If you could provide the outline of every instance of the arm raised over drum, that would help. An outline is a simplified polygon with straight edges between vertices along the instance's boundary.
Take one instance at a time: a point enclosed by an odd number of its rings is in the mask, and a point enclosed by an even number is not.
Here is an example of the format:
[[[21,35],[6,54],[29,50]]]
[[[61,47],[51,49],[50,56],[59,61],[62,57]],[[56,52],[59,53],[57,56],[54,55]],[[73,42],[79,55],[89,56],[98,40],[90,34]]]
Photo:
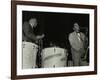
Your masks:
[[[44,38],[45,35],[43,34],[41,35],[37,35],[36,37],[38,40]]]
[[[35,35],[31,29],[29,24],[26,22],[24,22],[23,27],[23,31],[25,35],[26,36],[33,41],[36,41],[37,39]]]
[[[33,31],[32,29],[31,31],[31,28],[27,22],[24,22],[23,27],[24,34],[30,39],[33,41],[36,41],[40,39],[44,38],[44,34],[40,35],[38,35],[36,36]]]

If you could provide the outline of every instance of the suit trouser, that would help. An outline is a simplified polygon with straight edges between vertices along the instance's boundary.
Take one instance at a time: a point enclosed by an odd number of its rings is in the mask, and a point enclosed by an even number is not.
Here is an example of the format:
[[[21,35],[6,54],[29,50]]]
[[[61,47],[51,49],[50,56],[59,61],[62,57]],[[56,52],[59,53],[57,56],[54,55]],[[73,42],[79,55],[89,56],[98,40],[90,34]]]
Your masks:
[[[38,46],[36,44],[29,42],[27,42],[23,41],[22,46],[23,46],[22,51],[22,68],[24,69],[35,68],[36,64],[36,57],[38,49],[37,50]]]
[[[76,50],[71,49],[72,54],[73,64],[75,66],[87,66],[89,64],[87,62],[82,60],[82,58],[81,58],[83,53],[79,51],[74,51]]]

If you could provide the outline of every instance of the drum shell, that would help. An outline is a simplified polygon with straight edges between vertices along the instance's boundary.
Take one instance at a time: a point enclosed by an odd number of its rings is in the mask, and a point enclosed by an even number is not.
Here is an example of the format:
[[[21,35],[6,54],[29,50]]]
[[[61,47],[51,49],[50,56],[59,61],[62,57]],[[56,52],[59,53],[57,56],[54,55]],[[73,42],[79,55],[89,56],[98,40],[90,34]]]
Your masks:
[[[67,54],[68,56],[67,50],[66,50],[62,48],[56,47],[49,47],[51,48],[47,48],[43,49],[41,54],[42,58],[42,67],[46,68],[53,67],[66,67],[67,61]]]
[[[23,41],[22,46],[23,46],[22,51],[22,68],[25,69],[29,69],[37,67],[36,66],[36,57],[38,49],[38,46],[34,43]]]

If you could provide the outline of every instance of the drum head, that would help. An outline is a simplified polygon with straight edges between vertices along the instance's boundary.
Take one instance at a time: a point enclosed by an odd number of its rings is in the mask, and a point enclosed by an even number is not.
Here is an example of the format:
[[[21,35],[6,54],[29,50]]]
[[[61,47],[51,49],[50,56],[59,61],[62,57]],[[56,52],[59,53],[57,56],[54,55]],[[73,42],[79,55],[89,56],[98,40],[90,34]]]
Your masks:
[[[56,47],[49,47],[51,48],[47,48],[43,49],[41,55],[42,53],[42,67],[47,67],[45,68],[52,67],[65,67],[66,65],[67,59],[66,54],[66,50],[62,48]]]

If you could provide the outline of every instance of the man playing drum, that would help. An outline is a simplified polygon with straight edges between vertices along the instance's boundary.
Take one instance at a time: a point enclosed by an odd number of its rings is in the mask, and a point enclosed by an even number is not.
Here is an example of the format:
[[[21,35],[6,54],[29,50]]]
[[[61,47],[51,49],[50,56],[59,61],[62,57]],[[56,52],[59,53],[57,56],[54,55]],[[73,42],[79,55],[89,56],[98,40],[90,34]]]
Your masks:
[[[22,27],[22,42],[23,40],[22,44],[23,48],[22,46],[22,68],[24,69],[35,68],[36,66],[36,57],[38,49],[38,44],[37,46],[36,42],[44,37],[44,34],[40,35],[38,35],[36,36],[34,32],[34,28],[36,28],[37,24],[37,19],[36,18],[33,18],[29,19],[29,21],[25,21]]]

